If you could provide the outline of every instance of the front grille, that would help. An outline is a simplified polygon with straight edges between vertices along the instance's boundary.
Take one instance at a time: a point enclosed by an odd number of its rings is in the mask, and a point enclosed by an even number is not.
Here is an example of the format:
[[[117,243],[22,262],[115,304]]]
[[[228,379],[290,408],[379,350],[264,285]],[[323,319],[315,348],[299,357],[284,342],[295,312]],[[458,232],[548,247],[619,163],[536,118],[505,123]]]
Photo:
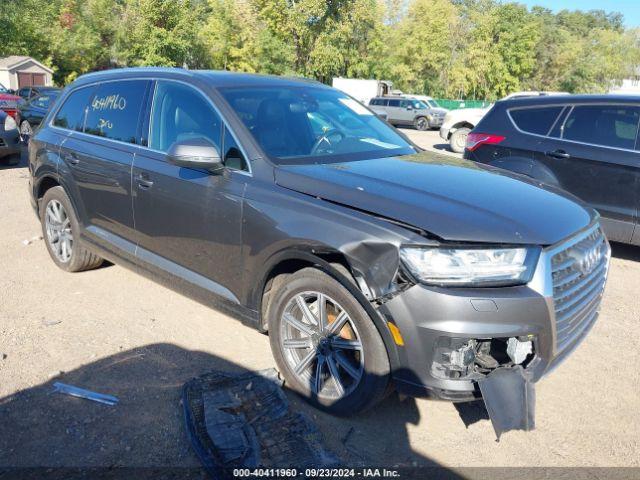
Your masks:
[[[554,254],[551,260],[553,283],[553,293],[556,322],[556,351],[560,352],[572,344],[580,337],[586,333],[596,320],[606,281],[609,262],[609,246],[599,225],[590,230],[581,238],[569,240],[567,247]]]

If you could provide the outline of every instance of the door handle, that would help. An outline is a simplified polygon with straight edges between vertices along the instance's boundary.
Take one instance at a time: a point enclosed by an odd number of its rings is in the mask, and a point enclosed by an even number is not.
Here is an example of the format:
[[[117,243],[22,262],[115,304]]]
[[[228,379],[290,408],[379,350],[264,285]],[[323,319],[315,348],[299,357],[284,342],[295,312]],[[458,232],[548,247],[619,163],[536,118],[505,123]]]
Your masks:
[[[571,155],[563,150],[558,150],[554,151],[546,152],[545,154],[550,157],[555,158],[562,159],[566,159],[571,158]]]
[[[145,177],[141,175],[139,175],[135,177],[135,179],[140,189],[148,189],[152,187],[154,182]]]

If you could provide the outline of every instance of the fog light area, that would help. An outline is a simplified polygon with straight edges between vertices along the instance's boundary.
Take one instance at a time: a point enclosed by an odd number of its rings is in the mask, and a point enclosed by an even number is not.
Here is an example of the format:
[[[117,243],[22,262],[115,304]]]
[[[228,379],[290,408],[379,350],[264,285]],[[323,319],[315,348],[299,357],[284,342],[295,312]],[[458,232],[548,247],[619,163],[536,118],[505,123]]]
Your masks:
[[[431,370],[432,375],[437,378],[449,379],[479,380],[498,367],[507,367],[517,365],[521,365],[526,368],[535,355],[534,349],[533,336],[523,337],[498,338],[490,339],[476,339],[449,337],[440,337],[436,345],[434,359]]]

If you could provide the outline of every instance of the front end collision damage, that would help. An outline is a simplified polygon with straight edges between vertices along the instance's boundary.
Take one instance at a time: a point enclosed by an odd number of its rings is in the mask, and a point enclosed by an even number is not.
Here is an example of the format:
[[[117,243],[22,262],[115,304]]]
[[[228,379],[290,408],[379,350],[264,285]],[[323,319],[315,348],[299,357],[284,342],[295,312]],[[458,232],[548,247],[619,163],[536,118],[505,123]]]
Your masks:
[[[510,287],[450,288],[425,285],[416,281],[404,268],[399,255],[400,247],[407,244],[440,245],[448,241],[428,233],[419,228],[316,196],[289,190],[253,190],[249,188],[245,201],[246,226],[268,222],[277,225],[281,238],[264,238],[247,228],[243,235],[254,237],[246,269],[268,273],[283,251],[332,271],[332,263],[327,257],[337,256],[344,260],[347,270],[333,271],[333,275],[351,276],[349,287],[371,315],[387,346],[395,384],[399,392],[415,396],[424,396],[453,401],[469,401],[483,397],[480,380],[489,386],[484,389],[492,392],[485,400],[498,436],[509,428],[532,428],[533,383],[539,380],[549,367],[558,363],[555,345],[553,295],[549,293],[540,259],[530,284]],[[512,405],[511,397],[524,385],[513,374],[497,373],[503,370],[518,371],[518,367],[526,372],[527,408],[504,411],[499,405]],[[443,339],[462,339],[465,351],[451,352],[449,365],[441,361],[443,353],[437,351]],[[505,392],[502,400],[492,389],[493,377],[512,377],[507,383],[515,392]],[[280,208],[273,196],[287,195],[287,208]],[[473,355],[472,367],[463,363]]]
[[[534,367],[537,362],[534,345],[538,337],[529,333],[512,337],[459,338],[447,336],[438,336],[431,360],[431,376],[446,380],[470,382],[474,391],[469,391],[469,400],[481,396],[484,401],[498,440],[504,432],[516,429],[528,431],[535,428],[535,404]],[[379,243],[361,242],[353,248],[345,248],[342,252],[351,262],[356,272],[368,265],[366,277],[377,282],[372,289],[364,282],[357,283],[365,296],[379,313],[384,310],[383,305],[411,287],[421,287],[405,273],[395,245],[383,245]],[[498,308],[494,299],[470,299],[469,303],[477,315],[497,314]],[[387,315],[387,327],[391,331],[396,350],[402,351],[406,341],[411,342],[412,338],[405,339],[394,318]],[[432,389],[436,396],[452,400],[464,400],[464,394],[457,396],[455,391]],[[410,361],[399,370],[414,381],[419,380]]]

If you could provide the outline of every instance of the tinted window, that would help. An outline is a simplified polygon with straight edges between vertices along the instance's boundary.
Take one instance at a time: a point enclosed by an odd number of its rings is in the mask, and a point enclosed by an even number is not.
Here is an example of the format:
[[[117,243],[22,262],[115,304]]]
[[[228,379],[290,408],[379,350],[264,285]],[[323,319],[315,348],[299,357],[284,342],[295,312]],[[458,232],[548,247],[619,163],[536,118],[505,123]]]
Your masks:
[[[129,143],[136,143],[138,123],[148,81],[129,81],[106,82],[98,86],[94,96],[89,105],[85,127],[85,133]]]
[[[617,105],[581,105],[574,108],[567,118],[563,130],[563,138],[570,140],[593,144],[621,148],[634,149],[640,116],[640,107]]]
[[[370,105],[380,105],[380,100],[378,99],[373,99],[370,101]]]
[[[318,161],[339,161],[408,154],[414,152],[410,145],[389,126],[355,100],[334,89],[301,86],[254,87],[220,88],[225,98],[265,152],[275,160],[284,163],[304,163]]]
[[[174,142],[195,138],[204,138],[220,148],[221,126],[221,120],[209,102],[198,92],[192,88],[179,83],[162,81],[157,84],[151,121],[149,147],[165,153]]]
[[[391,107],[399,107],[400,105],[400,100],[394,99],[390,99],[392,100],[388,100],[388,105]]]
[[[552,107],[529,108],[519,109],[513,109],[509,111],[510,114],[517,127],[522,131],[542,135],[547,135],[564,107],[561,106],[556,106]]]
[[[56,126],[73,130],[83,131],[87,108],[93,95],[94,87],[87,87],[76,90],[68,96],[63,105],[56,115],[53,123]]]
[[[37,107],[45,109],[48,109],[51,104],[55,99],[57,95],[51,95],[45,94],[34,98],[31,102],[31,104]]]
[[[19,90],[18,95],[24,97],[29,96],[30,90],[30,88],[23,88]]]
[[[224,130],[223,145],[224,151],[223,160],[226,167],[237,170],[247,170],[245,160],[237,143],[229,131],[225,127]]]

